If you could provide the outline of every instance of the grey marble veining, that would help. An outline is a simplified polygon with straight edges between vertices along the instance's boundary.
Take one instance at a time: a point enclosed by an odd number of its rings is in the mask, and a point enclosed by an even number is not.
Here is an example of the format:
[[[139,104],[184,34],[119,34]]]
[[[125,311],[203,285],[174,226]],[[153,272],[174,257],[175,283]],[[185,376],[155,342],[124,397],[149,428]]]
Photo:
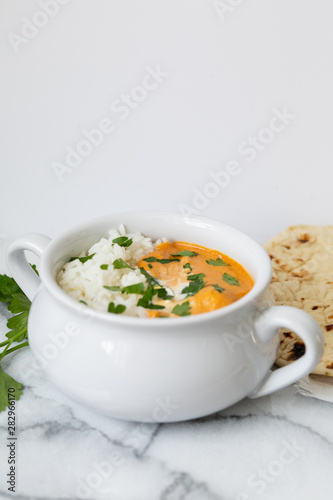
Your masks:
[[[333,405],[301,396],[291,387],[257,400],[246,399],[233,406],[213,415],[187,422],[167,424],[144,424],[122,421],[100,415],[69,400],[46,380],[42,371],[28,370],[32,360],[32,353],[26,348],[2,363],[6,370],[25,384],[24,394],[16,405],[17,423],[17,484],[15,498],[23,500],[100,499],[125,500],[232,500],[279,499],[309,499],[327,496],[331,489],[330,480],[333,461]],[[0,498],[8,499],[14,496],[6,487],[7,453],[6,449],[7,431],[6,411],[0,414]],[[2,337],[6,329],[3,315],[0,325]]]

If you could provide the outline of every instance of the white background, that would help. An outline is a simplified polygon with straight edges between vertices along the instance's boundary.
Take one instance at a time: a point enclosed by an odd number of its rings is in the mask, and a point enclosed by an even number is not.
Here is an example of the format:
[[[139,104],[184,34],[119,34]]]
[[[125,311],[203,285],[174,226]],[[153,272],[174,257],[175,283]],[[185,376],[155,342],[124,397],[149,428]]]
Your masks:
[[[209,173],[223,171],[230,160],[237,160],[240,173],[200,208],[200,214],[224,221],[245,231],[262,243],[287,226],[297,224],[331,224],[333,111],[332,28],[333,5],[329,0],[309,1],[299,0],[230,0],[228,10],[218,12],[213,0],[132,0],[64,1],[56,13],[41,15],[43,0],[2,0],[0,7],[0,52],[2,73],[0,82],[1,192],[0,237],[29,232],[42,232],[52,237],[83,220],[104,214],[127,210],[152,209],[178,210],[185,206],[193,207],[195,193],[203,193],[211,179]],[[75,148],[84,137],[82,130],[92,130],[105,116],[113,120],[115,128],[71,173],[65,173],[61,183],[52,168],[54,162],[65,162],[66,146]],[[111,102],[140,85],[150,66],[169,74],[125,119],[111,110]],[[268,126],[276,108],[287,111],[295,117],[252,159],[238,151],[239,145]],[[17,38],[27,33],[27,20],[46,25],[33,30],[31,38]]]

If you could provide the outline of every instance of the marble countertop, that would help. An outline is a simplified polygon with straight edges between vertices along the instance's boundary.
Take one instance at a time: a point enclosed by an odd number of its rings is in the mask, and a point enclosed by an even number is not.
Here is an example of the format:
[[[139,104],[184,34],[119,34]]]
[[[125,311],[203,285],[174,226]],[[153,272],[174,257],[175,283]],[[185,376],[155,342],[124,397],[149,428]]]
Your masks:
[[[16,404],[16,493],[9,492],[6,483],[8,448],[7,412],[0,413],[0,498],[39,499],[188,500],[210,500],[303,499],[322,498],[331,492],[331,474],[333,462],[333,404],[299,395],[293,386],[257,400],[246,399],[231,407],[211,416],[188,422],[168,424],[141,424],[117,420],[97,414],[67,399],[47,381],[43,372],[31,369],[32,353],[26,347],[2,363],[7,372],[25,384],[24,394]],[[0,332],[2,338],[5,332],[6,311],[1,303]]]

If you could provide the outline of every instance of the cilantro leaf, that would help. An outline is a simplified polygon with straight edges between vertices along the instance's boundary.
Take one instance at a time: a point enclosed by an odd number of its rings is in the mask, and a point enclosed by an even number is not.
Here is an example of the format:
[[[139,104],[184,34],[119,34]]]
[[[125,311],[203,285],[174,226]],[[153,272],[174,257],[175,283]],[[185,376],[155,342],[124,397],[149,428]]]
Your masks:
[[[229,266],[231,265],[226,262],[222,260],[224,259],[219,258],[215,259],[212,259],[206,260],[206,263],[212,266]]]
[[[238,279],[232,276],[225,272],[222,279],[227,283],[234,286],[240,286]]]
[[[39,275],[39,273],[37,269],[35,264],[30,264],[32,268],[35,272],[37,275],[38,277]]]
[[[150,263],[153,262],[157,262],[163,264],[167,264],[171,262],[180,262],[180,259],[159,259],[153,256],[143,259],[143,260]]]
[[[160,310],[165,309],[165,306],[160,305],[145,301],[142,297],[138,302],[137,305],[138,306],[144,307],[144,308],[152,310]]]
[[[110,291],[121,291],[121,290],[120,286],[104,286],[102,287]]]
[[[11,278],[6,275],[0,275],[0,301],[5,302],[9,302],[9,301],[12,297],[14,294],[23,293],[22,291],[13,278]]]
[[[101,266],[100,264],[100,269],[105,270],[109,269],[108,268],[108,264],[102,264]]]
[[[149,285],[154,286],[160,287],[160,285],[158,281],[154,278],[142,267],[141,266],[140,271],[146,278]]]
[[[189,262],[184,265],[183,266],[184,269],[189,269],[189,273],[193,272],[192,271],[192,268]]]
[[[155,289],[155,293],[156,293],[158,297],[164,300],[169,300],[175,298],[171,295],[168,295],[168,293],[166,289],[164,288],[157,288],[159,289]]]
[[[123,293],[136,294],[142,294],[144,290],[144,284],[142,283],[138,283],[136,284],[130,285],[123,288],[122,288],[121,292]]]
[[[83,257],[72,257],[69,262],[71,262],[78,259],[81,263],[84,263],[89,260],[93,258],[95,254],[94,252],[93,254]]]
[[[187,294],[187,298],[188,297],[195,295],[203,288],[204,288],[205,284],[203,280],[204,279],[199,278],[194,281],[191,281],[188,286],[183,289],[181,293],[186,294]]]
[[[133,270],[135,269],[133,268],[121,258],[117,258],[113,263],[114,270],[115,269],[120,269],[127,268]]]
[[[194,281],[198,279],[201,279],[205,277],[205,274],[201,273],[196,274],[192,275],[191,275],[187,277],[187,280]]]
[[[154,288],[152,285],[148,285],[147,289],[144,291],[143,295],[139,300],[137,303],[137,306],[142,306],[140,307],[148,308],[154,295]]]
[[[221,287],[217,284],[213,284],[212,286],[213,286],[215,290],[221,293],[225,290],[225,289]]]
[[[154,295],[160,293],[151,285],[149,285],[147,289],[145,291],[142,296],[137,303],[137,306],[140,306],[144,308],[153,310],[154,309],[163,309],[166,307],[156,304],[154,304],[151,302]],[[161,288],[160,290],[166,290]]]
[[[24,293],[14,293],[12,296],[12,300],[11,300],[9,305],[8,305],[7,309],[14,314],[20,313],[20,312],[28,310],[30,308],[31,302],[28,298]]]
[[[0,366],[0,412],[5,411],[6,407],[10,406],[10,401],[7,399],[9,394],[11,399],[19,400],[21,396],[23,391],[23,387],[22,383],[17,382],[15,379],[3,371]],[[14,389],[14,392],[8,392],[8,389]]]
[[[114,244],[117,244],[122,247],[129,247],[133,242],[132,238],[129,238],[125,236],[121,236],[121,237],[116,238],[112,240],[113,245]]]
[[[172,310],[171,312],[179,316],[186,316],[191,315],[191,307],[189,301],[186,301],[181,304],[177,304]]]
[[[199,254],[195,252],[187,250],[183,250],[175,254],[171,254],[173,257],[178,256],[186,256],[191,257],[198,256]]]
[[[10,318],[7,322],[7,326],[11,331],[7,332],[5,336],[9,339],[18,336],[14,341],[19,342],[27,338],[27,324],[29,311],[27,310],[23,312]]]
[[[126,306],[121,304],[115,306],[114,302],[110,302],[108,308],[108,312],[116,314],[120,314],[124,312],[126,310]]]

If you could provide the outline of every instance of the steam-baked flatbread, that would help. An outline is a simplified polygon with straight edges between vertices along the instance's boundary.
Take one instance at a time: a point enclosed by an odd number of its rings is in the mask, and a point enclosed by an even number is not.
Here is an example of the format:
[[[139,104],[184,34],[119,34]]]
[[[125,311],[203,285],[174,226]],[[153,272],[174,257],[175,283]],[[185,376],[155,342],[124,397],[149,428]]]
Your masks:
[[[273,275],[270,288],[278,305],[287,305],[301,308],[313,316],[321,326],[325,340],[325,348],[323,357],[313,373],[323,375],[333,376],[333,226],[316,226],[300,225],[289,228],[268,241],[264,246],[270,256],[273,268]],[[305,350],[303,341],[294,333],[284,329],[281,336],[281,342],[276,363],[281,367],[301,357]]]

